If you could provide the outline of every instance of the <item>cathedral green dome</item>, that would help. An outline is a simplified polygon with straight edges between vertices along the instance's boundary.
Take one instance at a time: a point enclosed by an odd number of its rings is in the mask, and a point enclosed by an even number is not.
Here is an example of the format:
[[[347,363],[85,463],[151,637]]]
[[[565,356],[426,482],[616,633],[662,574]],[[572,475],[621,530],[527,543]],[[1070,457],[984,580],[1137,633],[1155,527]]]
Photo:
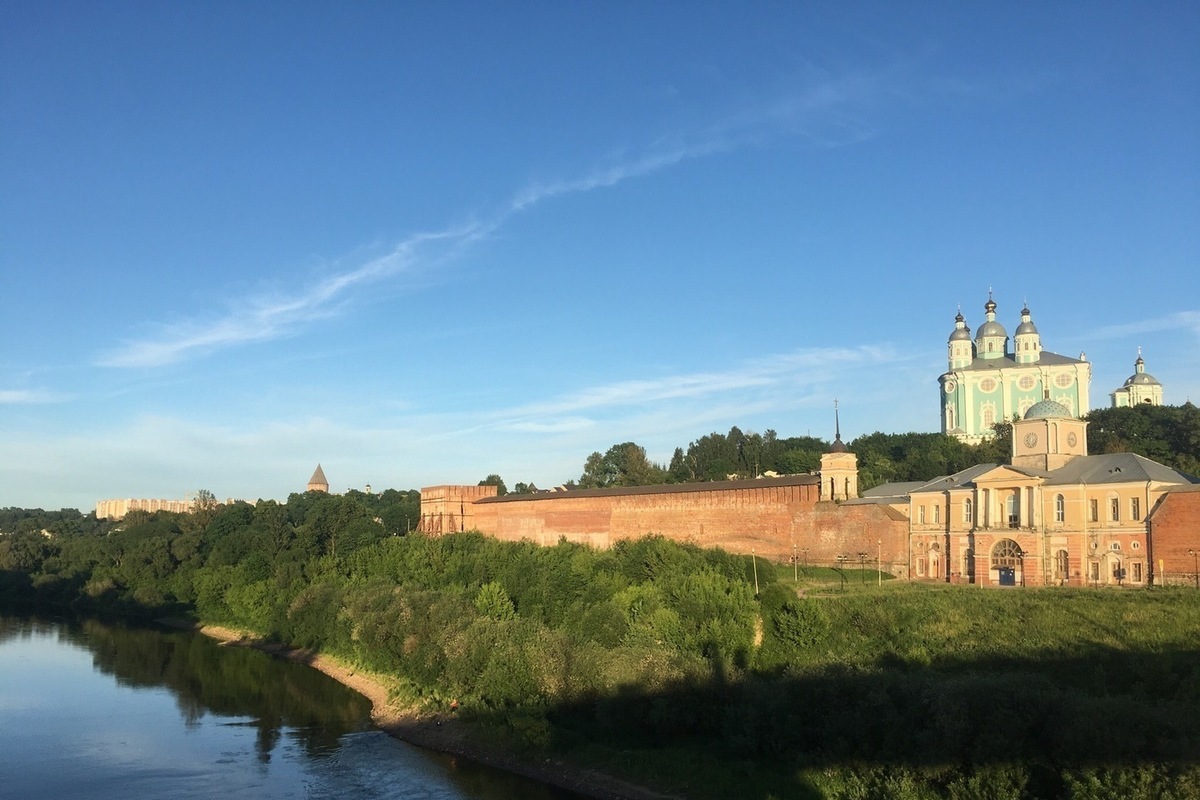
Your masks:
[[[1064,418],[1072,418],[1073,416],[1069,410],[1062,404],[1052,400],[1047,399],[1039,402],[1029,408],[1024,416],[1024,420],[1039,419]]]
[[[1002,324],[994,320],[990,320],[982,324],[977,331],[976,338],[981,338],[994,336],[996,337],[1007,338],[1007,333]]]

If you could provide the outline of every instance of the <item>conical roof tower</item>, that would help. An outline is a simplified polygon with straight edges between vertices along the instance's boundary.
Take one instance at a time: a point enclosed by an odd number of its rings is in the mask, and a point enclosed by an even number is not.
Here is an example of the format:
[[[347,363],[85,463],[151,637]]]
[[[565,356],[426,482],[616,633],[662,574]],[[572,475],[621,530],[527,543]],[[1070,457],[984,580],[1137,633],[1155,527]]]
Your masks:
[[[329,489],[329,485],[324,473],[319,462],[307,485],[307,491],[312,491],[328,493]]]

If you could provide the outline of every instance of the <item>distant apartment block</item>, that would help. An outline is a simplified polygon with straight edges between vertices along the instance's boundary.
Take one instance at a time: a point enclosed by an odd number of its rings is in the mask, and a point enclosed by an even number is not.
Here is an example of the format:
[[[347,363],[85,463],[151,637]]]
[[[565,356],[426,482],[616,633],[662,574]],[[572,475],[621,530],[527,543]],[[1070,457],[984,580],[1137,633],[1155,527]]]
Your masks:
[[[162,499],[110,499],[98,501],[96,505],[96,518],[119,520],[134,511],[144,511],[148,512],[165,511],[175,513],[189,513],[194,510],[195,498],[188,498],[180,500]],[[223,505],[230,505],[241,502],[248,502],[253,506],[256,501],[249,501],[233,498],[228,498],[223,501]]]
[[[96,505],[96,515],[98,519],[121,519],[132,511],[145,511],[149,512],[164,511],[179,513],[191,513],[194,503],[194,499],[173,500],[165,499],[129,499],[110,499],[98,501]]]

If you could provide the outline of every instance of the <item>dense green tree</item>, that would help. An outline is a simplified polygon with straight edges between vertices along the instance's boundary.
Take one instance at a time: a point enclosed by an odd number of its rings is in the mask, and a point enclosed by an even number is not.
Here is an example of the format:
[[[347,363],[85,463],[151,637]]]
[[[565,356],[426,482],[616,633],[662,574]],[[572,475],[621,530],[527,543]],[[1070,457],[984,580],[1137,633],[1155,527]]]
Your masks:
[[[665,468],[650,461],[644,448],[631,441],[614,445],[603,455],[598,452],[592,453],[586,460],[583,472],[577,484],[583,489],[662,484],[667,481],[668,474]]]
[[[478,483],[479,486],[496,486],[498,489],[497,496],[504,496],[508,491],[503,480],[499,474],[490,474]]]
[[[1092,410],[1085,418],[1089,423],[1087,432],[1089,452],[1095,454],[1125,452],[1136,453],[1192,475],[1200,474],[1200,409],[1189,402],[1181,406],[1162,406],[1142,405],[1133,407]]]

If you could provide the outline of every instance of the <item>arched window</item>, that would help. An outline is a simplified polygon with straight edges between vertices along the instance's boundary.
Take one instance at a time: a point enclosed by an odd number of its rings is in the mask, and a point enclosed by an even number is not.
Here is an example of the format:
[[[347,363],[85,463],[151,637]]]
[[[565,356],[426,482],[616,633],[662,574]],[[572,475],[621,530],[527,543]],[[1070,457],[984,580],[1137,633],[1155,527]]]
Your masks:
[[[1065,497],[1061,494],[1057,494],[1055,498],[1055,521],[1062,524],[1065,520]]]
[[[940,505],[934,505],[932,511],[932,521],[936,524],[940,524]]]
[[[981,418],[981,423],[984,428],[990,430],[995,423],[995,412],[994,407],[989,404],[982,409]]]
[[[973,499],[969,497],[964,499],[963,508],[963,523],[970,525],[973,521],[974,517],[973,512]]]
[[[995,544],[992,550],[991,558],[993,567],[1001,567],[1014,568],[1019,567],[1024,554],[1016,542],[1010,539],[1002,539]]]
[[[955,411],[953,406],[948,406],[946,409],[946,426],[947,430],[953,430],[955,427]]]

